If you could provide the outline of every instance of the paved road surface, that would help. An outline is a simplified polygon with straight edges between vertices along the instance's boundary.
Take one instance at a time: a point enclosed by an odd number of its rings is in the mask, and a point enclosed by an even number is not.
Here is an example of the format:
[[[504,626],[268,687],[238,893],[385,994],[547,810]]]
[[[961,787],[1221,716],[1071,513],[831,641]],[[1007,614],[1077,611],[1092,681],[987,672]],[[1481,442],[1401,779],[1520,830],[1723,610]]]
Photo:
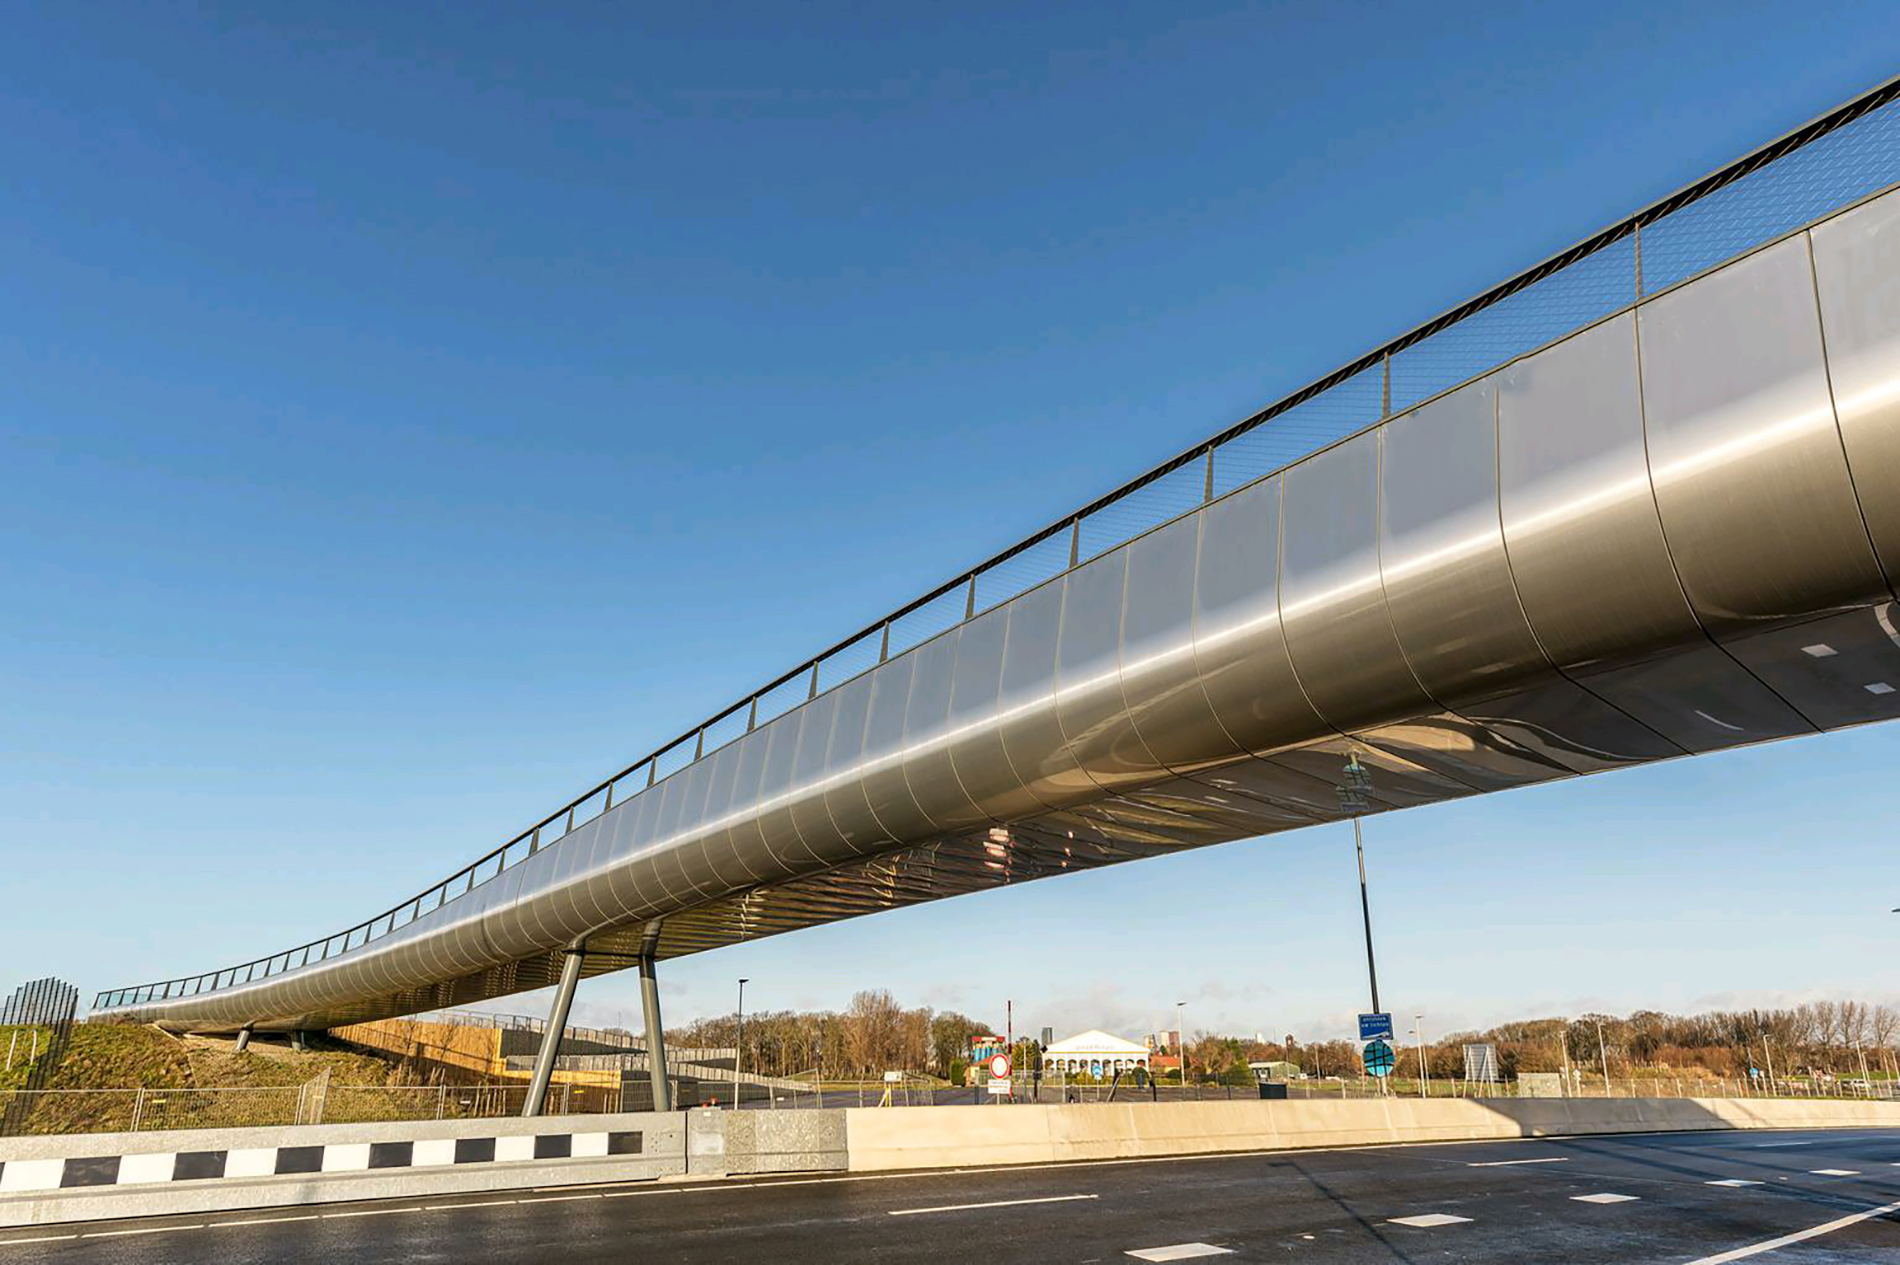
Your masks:
[[[788,1178],[745,1183],[621,1186],[359,1204],[0,1232],[0,1265],[72,1262],[154,1265],[159,1262],[557,1262],[733,1262],[769,1265],[946,1261],[1128,1264],[1138,1260],[1381,1262],[1761,1262],[1765,1265],[1900,1262],[1900,1131],[1714,1133],[1380,1148],[852,1178]]]

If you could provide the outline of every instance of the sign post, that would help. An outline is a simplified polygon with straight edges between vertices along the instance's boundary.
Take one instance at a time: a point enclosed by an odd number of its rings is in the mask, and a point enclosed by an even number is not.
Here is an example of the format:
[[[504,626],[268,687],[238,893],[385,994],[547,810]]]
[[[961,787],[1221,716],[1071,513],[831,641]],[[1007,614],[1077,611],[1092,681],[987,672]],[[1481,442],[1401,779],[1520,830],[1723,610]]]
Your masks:
[[[987,1068],[989,1073],[988,1092],[991,1097],[1009,1097],[1012,1093],[1012,1084],[1011,1080],[1012,1064],[1010,1057],[1007,1053],[999,1053],[988,1059]]]

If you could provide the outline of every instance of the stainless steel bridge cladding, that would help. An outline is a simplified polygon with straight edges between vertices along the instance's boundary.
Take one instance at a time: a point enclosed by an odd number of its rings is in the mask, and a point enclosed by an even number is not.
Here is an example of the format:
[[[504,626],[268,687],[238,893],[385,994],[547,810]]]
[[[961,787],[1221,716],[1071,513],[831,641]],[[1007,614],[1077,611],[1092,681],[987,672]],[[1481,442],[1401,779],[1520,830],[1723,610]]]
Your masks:
[[[1900,715],[1900,191],[1900,107],[1889,84],[1316,383],[806,663],[435,888],[346,933],[223,971],[102,994],[99,1011],[179,1029],[306,1029],[463,1003],[554,983],[572,945],[583,976],[920,901],[1338,818],[1337,773],[1349,755],[1371,769],[1374,812]]]

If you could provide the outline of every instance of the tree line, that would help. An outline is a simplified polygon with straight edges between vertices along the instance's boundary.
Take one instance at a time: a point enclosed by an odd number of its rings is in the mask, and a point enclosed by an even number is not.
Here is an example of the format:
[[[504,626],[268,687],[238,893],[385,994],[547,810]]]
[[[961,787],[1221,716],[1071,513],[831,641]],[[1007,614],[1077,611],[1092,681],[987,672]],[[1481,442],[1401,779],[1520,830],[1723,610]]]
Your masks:
[[[1600,1014],[1515,1020],[1482,1030],[1426,1034],[1425,1067],[1433,1077],[1462,1078],[1464,1044],[1489,1043],[1496,1049],[1501,1076],[1511,1080],[1521,1072],[1560,1072],[1570,1068],[1619,1078],[1647,1072],[1746,1078],[1753,1068],[1786,1075],[1900,1076],[1900,1010],[1847,999],[1778,1009],[1710,1011],[1684,1016],[1642,1009],[1626,1016]],[[1002,1032],[1000,1027],[954,1011],[904,1007],[885,989],[858,992],[843,1011],[768,1011],[744,1016],[744,1066],[770,1076],[818,1075],[829,1079],[874,1079],[891,1070],[961,1079],[973,1036]],[[1351,1041],[1259,1041],[1200,1031],[1186,1043],[1190,1074],[1196,1079],[1247,1083],[1247,1062],[1285,1060],[1298,1064],[1307,1075],[1353,1077],[1363,1075],[1359,1044]],[[667,1033],[676,1046],[731,1048],[739,1042],[738,1015],[733,1013],[701,1019]],[[1415,1036],[1403,1031],[1395,1038],[1401,1076],[1417,1076],[1420,1058]],[[1024,1038],[1015,1056],[1019,1067],[1032,1068],[1038,1048]]]

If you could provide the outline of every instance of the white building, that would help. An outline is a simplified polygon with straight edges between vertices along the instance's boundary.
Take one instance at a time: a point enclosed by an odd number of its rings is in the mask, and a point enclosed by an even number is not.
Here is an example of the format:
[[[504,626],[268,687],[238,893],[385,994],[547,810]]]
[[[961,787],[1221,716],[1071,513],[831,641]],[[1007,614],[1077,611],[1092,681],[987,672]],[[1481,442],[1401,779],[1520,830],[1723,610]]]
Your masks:
[[[1043,1066],[1047,1070],[1112,1078],[1115,1073],[1148,1067],[1150,1052],[1146,1046],[1097,1030],[1089,1030],[1051,1045],[1043,1054]]]

